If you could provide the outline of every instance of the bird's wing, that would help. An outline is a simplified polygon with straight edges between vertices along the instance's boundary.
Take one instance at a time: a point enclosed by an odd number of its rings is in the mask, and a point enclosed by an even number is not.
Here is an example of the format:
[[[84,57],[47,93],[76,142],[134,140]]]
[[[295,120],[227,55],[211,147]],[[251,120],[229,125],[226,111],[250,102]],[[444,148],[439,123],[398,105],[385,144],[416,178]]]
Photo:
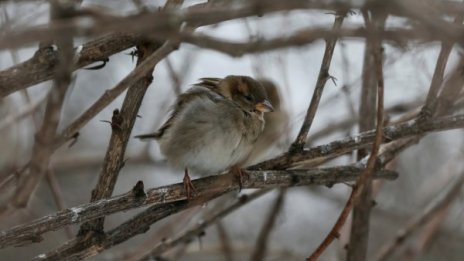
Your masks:
[[[225,98],[218,93],[214,85],[213,87],[214,82],[218,82],[220,79],[216,81],[211,80],[217,78],[202,78],[200,83],[196,84],[186,92],[178,96],[177,100],[173,107],[173,111],[168,119],[151,137],[158,139],[162,137],[165,132],[169,129],[178,115],[186,106],[190,102],[195,99],[202,98],[206,98],[210,99],[215,102],[216,102]],[[204,79],[212,79],[209,81],[202,80]]]
[[[200,85],[215,91],[217,91],[217,89],[219,82],[223,79],[219,78],[199,78],[200,82],[195,85]]]

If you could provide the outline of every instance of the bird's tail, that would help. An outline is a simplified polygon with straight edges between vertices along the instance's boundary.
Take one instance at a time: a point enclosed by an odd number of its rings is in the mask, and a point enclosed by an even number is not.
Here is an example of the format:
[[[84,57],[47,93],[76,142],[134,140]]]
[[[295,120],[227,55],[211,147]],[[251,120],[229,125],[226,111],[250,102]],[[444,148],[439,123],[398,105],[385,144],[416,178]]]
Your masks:
[[[160,138],[161,134],[160,136],[159,132],[154,132],[156,133],[151,133],[145,134],[134,136],[134,138],[141,139],[141,140],[148,139],[156,139]]]

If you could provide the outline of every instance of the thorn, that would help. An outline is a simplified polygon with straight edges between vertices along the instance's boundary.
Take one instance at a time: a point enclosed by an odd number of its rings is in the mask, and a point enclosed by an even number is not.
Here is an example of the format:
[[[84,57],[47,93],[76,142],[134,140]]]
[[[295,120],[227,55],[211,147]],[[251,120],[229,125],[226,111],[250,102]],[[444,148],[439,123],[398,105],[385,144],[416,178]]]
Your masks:
[[[139,180],[136,184],[132,189],[132,194],[137,198],[146,197],[146,193],[144,191],[144,185],[143,181]]]
[[[135,49],[133,50],[130,52],[125,54],[127,55],[130,55],[133,63],[134,61],[134,57],[138,57],[139,52],[138,51],[137,49]]]
[[[328,75],[328,77],[331,81],[332,79],[333,84],[336,86],[337,86],[337,82],[335,82],[339,80],[335,77],[331,75]]]
[[[100,62],[102,63],[94,66],[93,66],[85,68],[83,69],[88,70],[98,70],[104,68],[109,61],[109,58],[104,58],[106,59],[103,59],[99,61],[96,62]]]
[[[71,136],[71,138],[72,140],[68,146],[68,148],[72,147],[76,142],[77,144],[78,138],[80,134],[81,133],[77,132],[75,133]]]
[[[118,131],[122,130],[121,123],[122,125],[122,118],[118,109],[116,109],[113,111],[113,115],[111,121],[105,120],[100,120],[100,122],[110,123],[108,124],[110,124],[113,131]]]

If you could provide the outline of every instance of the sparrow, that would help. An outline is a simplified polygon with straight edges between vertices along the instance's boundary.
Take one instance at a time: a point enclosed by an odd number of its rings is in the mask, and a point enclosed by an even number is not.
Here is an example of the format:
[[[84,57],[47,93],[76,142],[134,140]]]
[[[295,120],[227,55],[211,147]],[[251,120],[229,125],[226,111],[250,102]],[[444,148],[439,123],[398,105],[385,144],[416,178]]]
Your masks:
[[[258,138],[254,145],[252,150],[244,165],[247,166],[259,162],[266,154],[273,145],[275,145],[288,126],[288,114],[286,110],[281,105],[281,96],[278,88],[275,83],[267,79],[262,78],[258,80],[264,88],[267,94],[267,96],[274,109],[272,113],[268,113],[264,114],[265,125],[262,134]]]
[[[242,178],[247,175],[241,167],[253,148],[254,144],[262,132],[265,125],[264,113],[273,111],[273,106],[269,101],[265,90],[259,82],[250,77],[230,75],[224,78],[203,78],[184,93],[178,96],[170,116],[157,132],[135,136],[141,139],[153,138],[158,141],[162,153],[170,164],[175,167],[184,169],[184,189],[189,199],[194,188],[189,175],[189,171],[205,175],[215,174],[230,168],[232,173],[238,176],[240,188],[242,184]]]

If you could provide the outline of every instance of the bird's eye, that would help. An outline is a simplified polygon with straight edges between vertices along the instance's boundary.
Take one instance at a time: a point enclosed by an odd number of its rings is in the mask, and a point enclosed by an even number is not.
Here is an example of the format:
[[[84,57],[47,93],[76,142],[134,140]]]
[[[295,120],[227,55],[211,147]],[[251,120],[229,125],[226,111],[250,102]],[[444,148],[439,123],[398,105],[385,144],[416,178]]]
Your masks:
[[[252,101],[253,99],[251,95],[245,95],[245,99],[248,101]]]

